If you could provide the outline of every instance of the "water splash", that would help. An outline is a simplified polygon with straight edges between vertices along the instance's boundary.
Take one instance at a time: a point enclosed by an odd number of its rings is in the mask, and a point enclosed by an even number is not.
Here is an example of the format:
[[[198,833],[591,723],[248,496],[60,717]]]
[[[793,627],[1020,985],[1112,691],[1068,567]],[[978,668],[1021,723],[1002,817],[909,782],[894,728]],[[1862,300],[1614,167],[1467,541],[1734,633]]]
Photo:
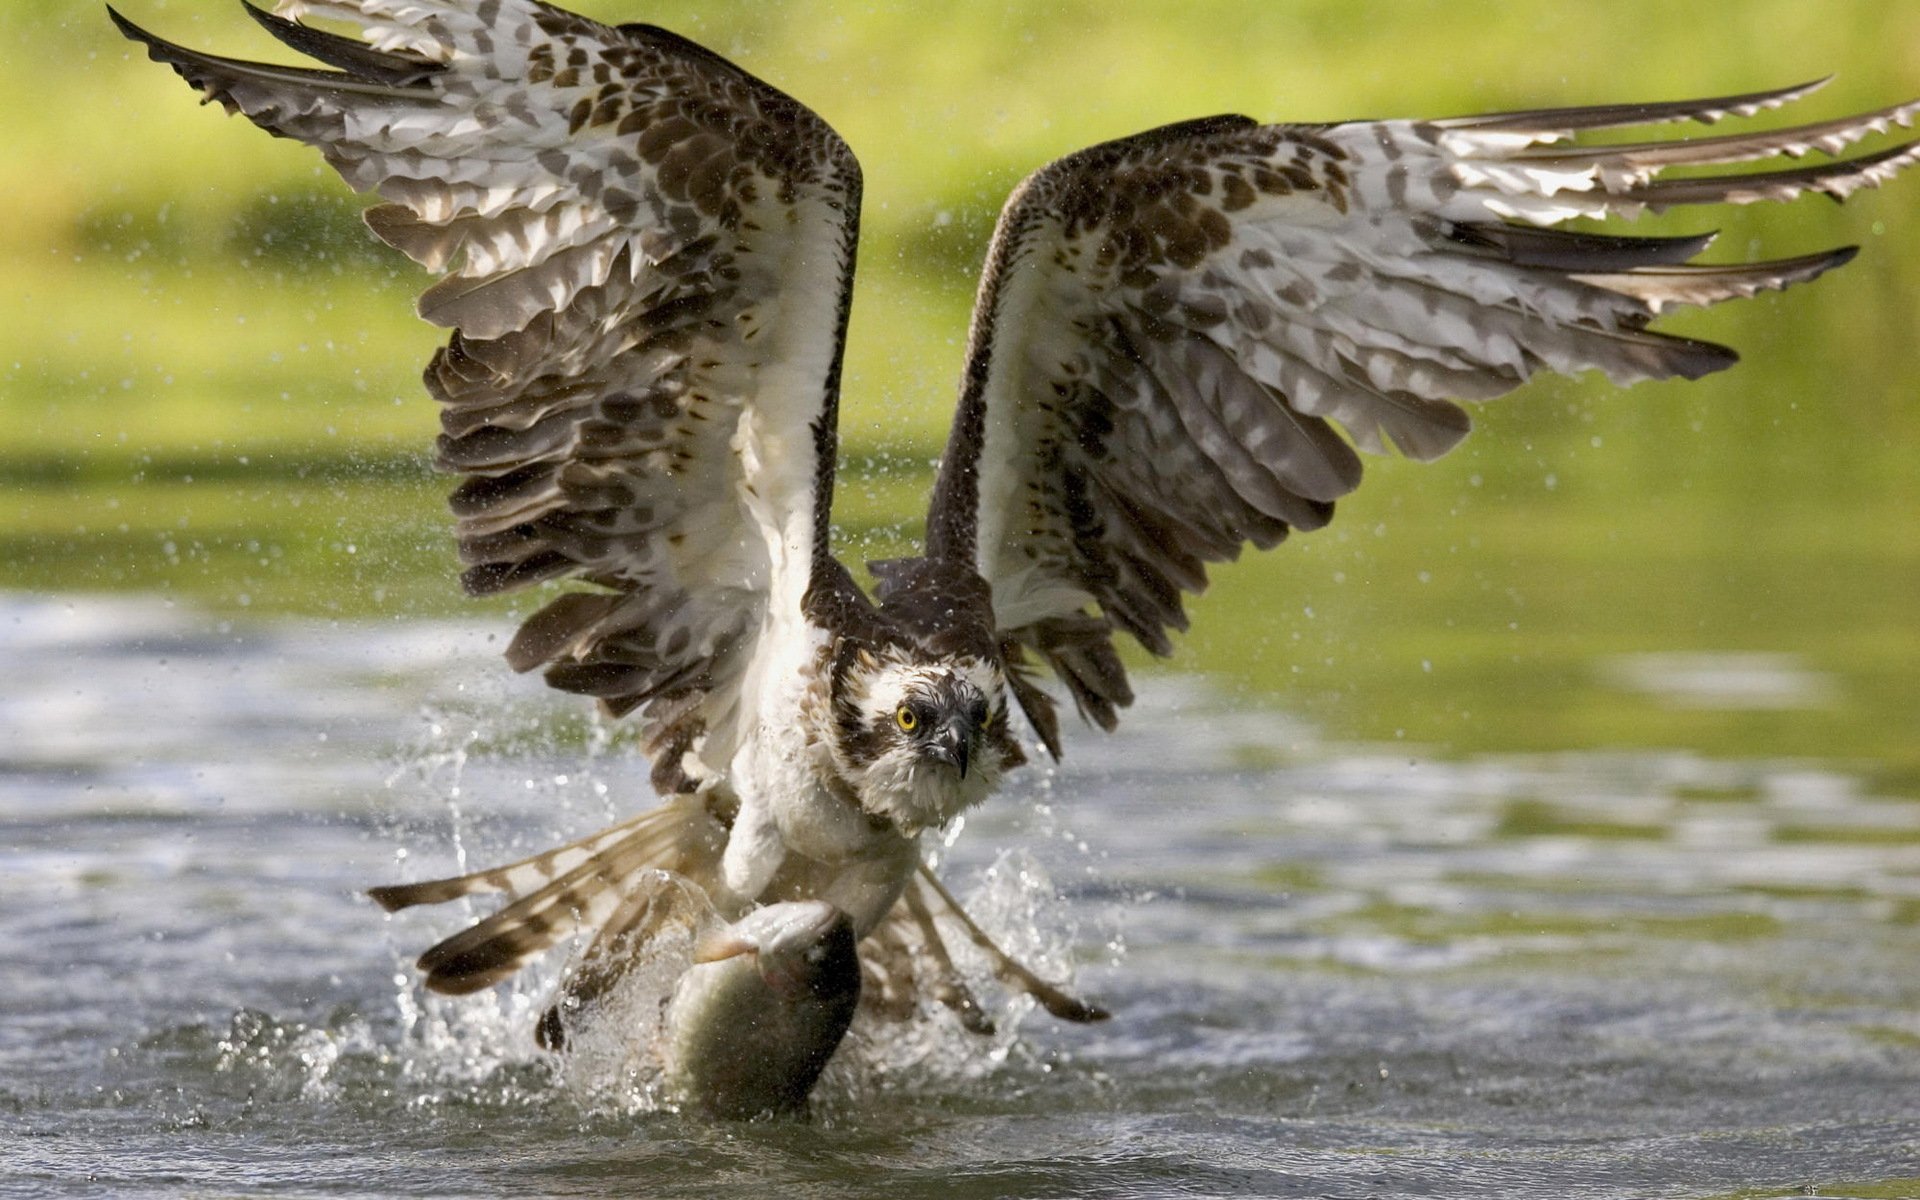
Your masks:
[[[582,721],[512,700],[486,627],[258,624],[237,628],[168,607],[0,604],[0,651],[9,655],[5,878],[0,961],[9,964],[0,1050],[0,1154],[11,1184],[39,1193],[621,1194],[739,1196],[883,1188],[902,1195],[1163,1191],[1504,1195],[1522,1173],[1556,1196],[1786,1192],[1796,1180],[1884,1195],[1910,1185],[1914,1125],[1888,1098],[1914,1094],[1920,1005],[1912,970],[1920,912],[1920,792],[1911,771],[1811,760],[1719,759],[1649,750],[1444,759],[1389,746],[1270,750],[1272,721],[1183,681],[1146,682],[1126,736],[1068,756],[1074,768],[972,812],[941,873],[1007,948],[1050,968],[1054,942],[1097,956],[1122,904],[1131,945],[1126,969],[1075,990],[1116,1010],[1112,1023],[1083,1029],[1023,1015],[1021,999],[979,988],[1010,1040],[978,1039],[938,1008],[849,1046],[808,1121],[724,1127],[653,1112],[640,1071],[627,1095],[586,1099],[529,1036],[561,955],[493,994],[455,1000],[420,993],[411,957],[461,921],[451,908],[381,917],[357,889],[395,877],[452,873],[452,830],[480,865],[650,803],[642,763]],[[421,696],[464,720],[422,739]],[[1052,883],[995,850],[1030,845]]]
[[[316,1103],[335,1102],[342,1098],[344,1076],[351,1074],[356,1062],[378,1070],[390,1060],[369,1022],[357,1014],[343,1013],[321,1024],[284,1020],[256,1009],[244,1008],[234,1012],[212,1047],[211,1065],[216,1074],[240,1077],[251,1092]]]
[[[440,937],[483,917],[491,906],[464,899],[454,905],[396,917],[392,935],[396,1056],[405,1075],[443,1089],[492,1087],[500,1077],[543,1066],[547,1079],[585,1112],[647,1113],[669,1106],[660,1086],[661,1017],[674,985],[691,960],[691,927],[677,927],[645,947],[618,985],[587,1012],[569,1015],[569,1053],[557,1060],[536,1048],[530,1033],[582,946],[558,947],[502,985],[476,995],[448,998],[426,992],[410,964],[424,926]],[[447,874],[458,874],[586,833],[624,814],[619,794],[646,769],[621,731],[602,721],[580,724],[492,707],[495,697],[463,695],[422,709],[414,739],[399,753],[386,779],[394,813],[425,814],[386,822],[396,861],[410,864],[443,850],[453,858]],[[859,1106],[905,1078],[935,1088],[989,1075],[1019,1056],[1020,1032],[1035,1002],[992,984],[992,966],[958,929],[946,933],[957,964],[988,1006],[996,1031],[988,1038],[966,1031],[943,1007],[927,1001],[904,1023],[862,1015],[821,1085],[821,1104],[837,1111]],[[963,902],[1001,946],[1053,982],[1070,982],[1077,931],[1051,878],[1031,854],[1008,852],[980,870]],[[1046,836],[1061,836],[1050,807],[1035,800],[1026,819]],[[952,855],[956,835],[933,848],[942,858]],[[409,878],[443,873],[414,867]]]
[[[1022,1036],[1039,1004],[1028,995],[995,984],[993,964],[950,919],[940,919],[942,933],[954,961],[992,1025],[990,1033],[970,1031],[955,1014],[930,998],[922,998],[908,1019],[891,1019],[869,1007],[862,1008],[841,1050],[822,1077],[815,1106],[829,1120],[848,1118],[892,1103],[902,1092],[941,1096],[1013,1070],[1050,1071],[1054,1063]],[[1081,935],[1068,904],[1037,859],[1022,849],[1001,852],[960,895],[963,907],[1002,949],[1048,980],[1072,992],[1075,982],[1073,950]]]

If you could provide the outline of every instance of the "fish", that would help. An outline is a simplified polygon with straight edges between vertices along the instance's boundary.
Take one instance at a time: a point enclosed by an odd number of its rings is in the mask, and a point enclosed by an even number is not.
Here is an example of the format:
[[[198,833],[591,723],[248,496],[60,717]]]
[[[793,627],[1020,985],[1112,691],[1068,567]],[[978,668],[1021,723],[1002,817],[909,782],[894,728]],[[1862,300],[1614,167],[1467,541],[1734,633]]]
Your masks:
[[[825,901],[791,901],[763,906],[697,941],[692,964],[679,979],[668,1006],[662,1051],[664,1084],[669,1104],[713,1118],[738,1120],[802,1114],[821,1073],[846,1034],[860,1002],[861,974],[853,922],[846,912]]]

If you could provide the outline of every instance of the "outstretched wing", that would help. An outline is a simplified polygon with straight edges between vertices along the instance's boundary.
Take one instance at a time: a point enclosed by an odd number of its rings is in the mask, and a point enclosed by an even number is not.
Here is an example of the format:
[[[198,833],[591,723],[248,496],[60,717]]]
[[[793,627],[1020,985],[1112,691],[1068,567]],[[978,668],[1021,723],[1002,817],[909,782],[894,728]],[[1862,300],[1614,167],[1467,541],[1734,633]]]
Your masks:
[[[439,462],[467,477],[452,496],[467,591],[483,595],[571,575],[604,590],[563,594],[526,622],[507,653],[516,670],[543,666],[555,687],[598,695],[616,714],[647,704],[670,791],[686,744],[730,717],[730,692],[770,603],[797,608],[813,569],[826,559],[838,382],[854,262],[861,177],[850,150],[814,113],[715,55],[663,30],[634,25],[610,28],[531,0],[281,0],[282,13],[342,19],[360,27],[365,43],[253,10],[275,36],[334,70],[269,66],[204,55],[166,43],[114,15],[122,30],[212,99],[270,132],[314,145],[351,186],[389,200],[366,215],[376,234],[444,278],[420,298],[421,315],[454,331],[425,374],[443,409]]]
[[[1810,279],[1850,258],[1852,249],[1740,266],[1690,264],[1711,238],[1609,237],[1552,228],[1558,222],[1688,204],[1783,200],[1814,190],[1838,199],[1883,181],[1920,156],[1912,142],[1850,160],[1742,174],[1670,176],[1668,170],[1845,151],[1853,142],[1911,121],[1920,103],[1798,128],[1693,140],[1585,146],[1573,142],[1583,131],[1753,114],[1802,97],[1810,86],[1715,100],[1505,114],[1447,120],[1266,127],[1236,115],[1174,125],[1082,151],[1038,171],[1016,190],[999,219],[977,303],[962,394],[929,514],[928,556],[972,563],[991,584],[996,621],[1015,667],[1032,650],[1064,681],[1083,715],[1109,729],[1131,694],[1112,637],[1123,630],[1157,655],[1171,652],[1168,630],[1186,628],[1182,596],[1206,586],[1205,565],[1321,525],[1362,476],[1357,448],[1430,460],[1450,450],[1470,429],[1459,401],[1487,401],[1542,371],[1603,370],[1614,382],[1708,374],[1736,361],[1727,348],[1650,331],[1648,322],[1671,305],[1706,305]],[[1051,703],[1021,673],[1015,691],[1050,749],[1059,750]]]

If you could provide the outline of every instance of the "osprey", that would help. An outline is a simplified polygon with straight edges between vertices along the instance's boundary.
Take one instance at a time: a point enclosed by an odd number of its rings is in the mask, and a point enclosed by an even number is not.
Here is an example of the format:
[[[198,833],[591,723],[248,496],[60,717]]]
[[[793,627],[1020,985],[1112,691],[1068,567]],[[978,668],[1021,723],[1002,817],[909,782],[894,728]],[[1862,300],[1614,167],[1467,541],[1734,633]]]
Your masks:
[[[921,862],[918,839],[983,800],[1024,757],[1013,711],[1052,756],[1061,751],[1050,673],[1084,719],[1109,730],[1132,697],[1117,640],[1166,656],[1210,564],[1324,525],[1361,478],[1360,450],[1435,459],[1468,434],[1466,410],[1543,372],[1603,371],[1615,382],[1703,375],[1733,365],[1733,351],[1649,327],[1669,307],[1716,303],[1809,280],[1851,258],[1851,248],[1741,265],[1694,264],[1712,237],[1628,237],[1569,230],[1562,223],[1686,205],[1850,196],[1915,162],[1914,142],[1844,158],[1857,142],[1911,121],[1920,101],[1819,124],[1685,140],[1581,142],[1587,132],[1754,115],[1801,99],[1818,83],[1719,99],[1322,125],[1268,124],[1233,115],[1186,121],[1069,154],[1021,182],[1002,211],[985,263],[953,427],[934,484],[920,556],[874,565],[871,599],[829,545],[837,407],[858,236],[862,176],[849,146],[805,106],[695,43],[646,24],[607,26],[533,0],[284,0],[259,22],[326,69],[261,65],[188,51],[114,19],[207,97],[268,131],[313,145],[353,188],[385,198],[365,216],[376,235],[443,277],[420,298],[421,316],[454,331],[424,377],[443,414],[438,463],[465,477],[452,496],[467,591],[484,595],[572,577],[592,587],[558,595],[523,624],[505,657],[638,722],[662,805],[581,841],[494,871],[374,890],[389,909],[499,890],[505,907],[422,956],[430,987],[457,993],[492,984],[562,938],[590,939],[541,1035],[560,1045],[568,1012],[617,980],[628,949],[661,921],[642,882],[662,870],[698,884],[729,921],[766,904],[824,902],[849,918],[875,1003],[906,1003],[923,986],[982,1025],[941,944],[937,918],[958,920],[1008,978],[1064,1017],[1101,1016],[995,951]],[[352,23],[362,39],[298,24],[307,14]],[[1716,170],[1819,151],[1818,164]]]

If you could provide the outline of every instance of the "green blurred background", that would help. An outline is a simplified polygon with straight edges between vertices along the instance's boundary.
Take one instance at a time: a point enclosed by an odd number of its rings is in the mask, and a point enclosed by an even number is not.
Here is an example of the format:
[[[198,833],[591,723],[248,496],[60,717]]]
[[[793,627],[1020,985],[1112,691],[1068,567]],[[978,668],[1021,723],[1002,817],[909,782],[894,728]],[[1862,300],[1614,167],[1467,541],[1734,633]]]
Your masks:
[[[1481,413],[1478,434],[1440,465],[1381,460],[1330,529],[1218,572],[1175,665],[1209,671],[1260,702],[1287,706],[1335,741],[1401,740],[1429,752],[1684,747],[1713,755],[1808,757],[1856,763],[1889,791],[1920,795],[1920,281],[1920,173],[1841,208],[1817,197],[1784,209],[1684,213],[1639,223],[1643,232],[1725,231],[1712,256],[1732,261],[1860,242],[1859,261],[1809,288],[1668,321],[1666,328],[1737,345],[1743,366],[1703,382],[1613,390],[1597,379],[1541,381]],[[458,595],[444,491],[425,463],[436,417],[416,378],[439,335],[410,316],[421,276],[363,233],[355,199],[305,150],[224,118],[116,35],[94,2],[10,0],[0,12],[5,288],[0,319],[0,586],[44,592],[145,591],[219,611],[371,618],[530,610],[539,595],[479,604]],[[1920,5],[1793,0],[1587,5],[1289,2],[964,4],[707,3],[579,0],[590,16],[660,23],[706,43],[813,106],[849,139],[867,170],[866,230],[843,417],[848,466],[835,512],[854,556],[884,554],[916,531],[957,376],[974,277],[998,204],[1023,173],[1073,148],[1166,121],[1224,111],[1304,121],[1740,92],[1839,73],[1795,115],[1813,120],[1920,96]],[[173,40],[247,58],[283,53],[225,0],[124,0],[129,15]]]

